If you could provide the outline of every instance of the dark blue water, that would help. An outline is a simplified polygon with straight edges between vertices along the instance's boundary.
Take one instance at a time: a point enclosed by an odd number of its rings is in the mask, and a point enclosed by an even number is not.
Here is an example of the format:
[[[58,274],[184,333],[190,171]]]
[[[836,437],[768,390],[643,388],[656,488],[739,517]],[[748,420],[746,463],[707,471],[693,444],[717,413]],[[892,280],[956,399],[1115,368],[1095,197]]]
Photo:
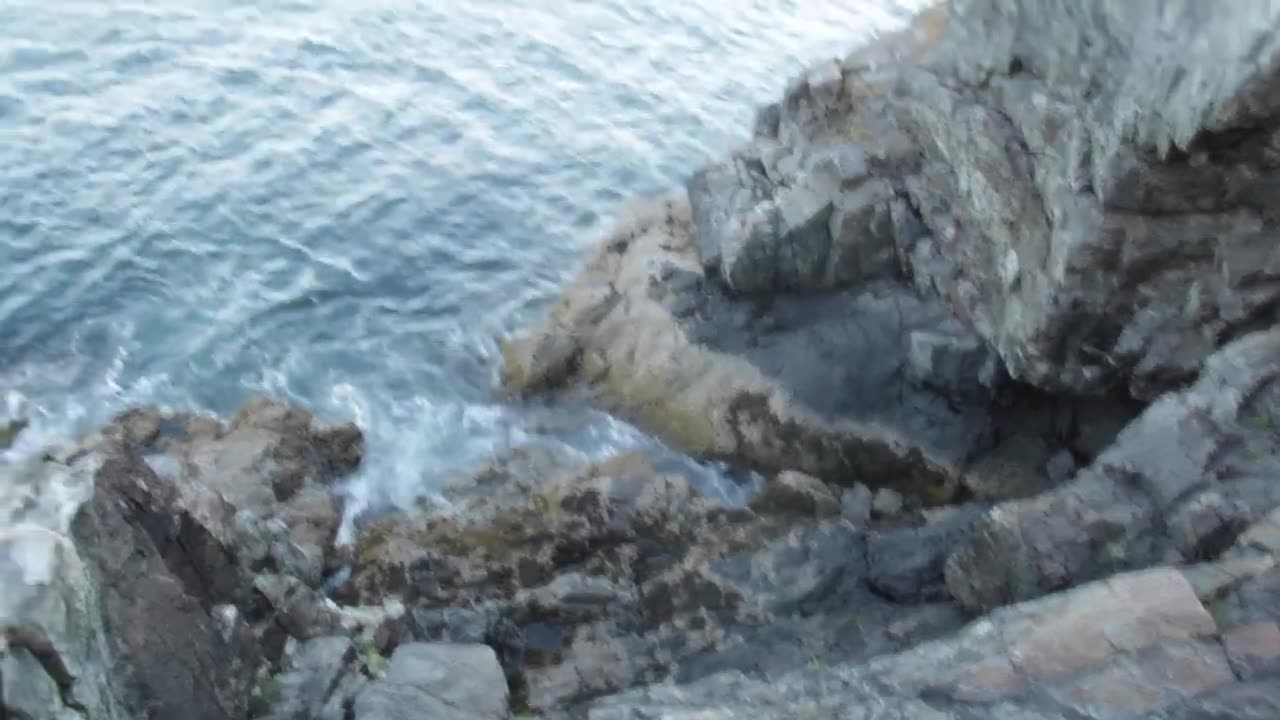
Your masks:
[[[146,403],[227,413],[254,392],[286,396],[330,418],[354,418],[369,432],[369,458],[358,488],[376,498],[404,500],[505,447],[543,441],[593,455],[651,442],[626,424],[585,409],[536,410],[511,404],[494,391],[497,338],[536,319],[625,198],[674,189],[692,169],[745,136],[755,105],[778,95],[788,77],[812,60],[842,54],[867,35],[904,19],[884,0],[504,0],[234,2],[11,0],[0,3],[0,399],[0,415],[28,415],[34,421],[13,454],[86,430],[125,406]]]

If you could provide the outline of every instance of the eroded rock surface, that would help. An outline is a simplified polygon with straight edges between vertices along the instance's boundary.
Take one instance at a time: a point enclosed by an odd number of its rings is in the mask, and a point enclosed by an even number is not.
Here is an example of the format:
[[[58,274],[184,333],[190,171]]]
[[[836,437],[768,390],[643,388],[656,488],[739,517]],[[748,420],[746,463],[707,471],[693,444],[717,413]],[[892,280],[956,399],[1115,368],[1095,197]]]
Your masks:
[[[946,502],[973,487],[999,487],[986,481],[981,459],[1026,436],[1045,448],[1041,454],[1004,455],[1017,471],[1034,478],[1044,474],[1054,448],[1087,446],[1079,438],[1104,406],[1127,418],[1124,405],[1045,399],[1011,385],[1002,376],[997,358],[941,301],[924,297],[887,276],[846,290],[818,295],[782,294],[758,300],[734,297],[706,273],[694,249],[695,233],[686,203],[672,200],[646,205],[605,242],[580,279],[568,288],[543,327],[505,344],[504,380],[509,389],[527,393],[576,382],[602,404],[620,411],[694,454],[731,459],[771,472],[796,468],[829,482],[893,487],[928,503]]]
[[[649,687],[597,702],[586,716],[591,720],[672,720],[694,718],[722,720],[817,718],[872,720],[975,720],[986,718],[1037,720],[1104,720],[1209,717],[1261,719],[1278,707],[1280,678],[1272,668],[1250,676],[1234,671],[1231,655],[1274,655],[1268,628],[1244,644],[1241,633],[1223,633],[1182,575],[1172,568],[1163,568],[1121,575],[1049,597],[1001,609],[947,637],[867,662],[800,670],[762,682],[739,674],[725,674],[683,687]],[[1218,715],[1196,715],[1214,708]],[[1231,651],[1233,637],[1239,649]]]
[[[358,429],[317,425],[305,411],[259,399],[247,405],[229,425],[210,418],[139,410],[126,413],[97,435],[71,448],[50,451],[43,459],[5,465],[0,499],[3,587],[0,615],[5,641],[2,707],[15,717],[133,718],[138,717],[245,718],[259,669],[278,657],[286,634],[277,632],[277,609],[253,590],[260,573],[277,573],[318,589],[330,554],[340,512],[327,484],[358,465],[363,445]]]
[[[1280,381],[1280,329],[1252,334],[1229,345],[1209,360],[1201,378],[1190,388],[1161,397],[1122,433],[1115,444],[1065,486],[1036,497],[997,506],[980,524],[971,545],[951,559],[947,578],[954,596],[971,607],[983,609],[1069,587],[1125,569],[1174,562],[1190,563],[1218,558],[1248,528],[1280,504]]]
[[[396,592],[410,609],[414,637],[424,641],[485,642],[496,650],[522,706],[545,712],[638,685],[672,678],[684,682],[731,669],[756,675],[838,658],[867,657],[955,627],[963,617],[951,604],[899,605],[874,590],[868,560],[869,530],[842,519],[835,496],[818,481],[792,472],[774,480],[755,508],[727,508],[700,496],[684,477],[656,473],[640,456],[622,457],[523,487],[519,476],[505,479],[506,494],[464,495],[449,513],[390,517],[363,529],[351,582],[352,602],[366,603]],[[908,588],[914,580],[940,588],[942,555],[930,561],[928,549],[903,549],[902,553],[921,558],[918,570],[894,579],[907,595],[939,599],[933,594]],[[886,535],[877,545],[888,550],[895,539]]]

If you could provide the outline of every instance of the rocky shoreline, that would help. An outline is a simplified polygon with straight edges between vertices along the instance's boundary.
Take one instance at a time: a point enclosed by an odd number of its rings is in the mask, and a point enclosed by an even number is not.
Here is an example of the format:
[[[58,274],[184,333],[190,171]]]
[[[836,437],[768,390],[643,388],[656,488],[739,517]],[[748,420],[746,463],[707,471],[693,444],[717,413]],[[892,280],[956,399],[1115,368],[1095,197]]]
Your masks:
[[[323,425],[303,410],[259,397],[228,421],[143,408],[125,413],[92,437],[0,471],[0,718],[611,720],[1178,720],[1280,718],[1280,246],[1276,242],[1280,145],[1280,11],[1263,3],[952,0],[923,11],[909,28],[809,71],[760,113],[752,140],[692,176],[683,196],[635,203],[538,327],[504,345],[503,382],[512,394],[574,393],[627,417],[695,456],[734,461],[768,476],[746,507],[725,506],[635,453],[584,466],[535,450],[514,450],[444,489],[445,504],[360,520],[350,545],[338,536],[343,513],[331,485],[360,468],[365,447],[358,427]]]

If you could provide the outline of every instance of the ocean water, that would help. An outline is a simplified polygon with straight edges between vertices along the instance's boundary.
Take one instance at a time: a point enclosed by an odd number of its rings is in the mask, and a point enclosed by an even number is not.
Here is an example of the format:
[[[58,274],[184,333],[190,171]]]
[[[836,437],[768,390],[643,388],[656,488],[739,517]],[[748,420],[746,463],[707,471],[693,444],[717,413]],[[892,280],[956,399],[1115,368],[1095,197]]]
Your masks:
[[[255,392],[287,397],[326,418],[357,420],[369,437],[366,465],[348,491],[371,505],[406,502],[508,447],[546,443],[590,458],[632,447],[662,448],[631,426],[589,408],[514,404],[495,390],[498,338],[536,320],[626,198],[672,191],[699,165],[747,135],[755,106],[778,96],[788,78],[812,61],[842,55],[856,43],[906,20],[906,4],[887,0],[340,0],[92,2],[88,0],[6,0],[0,3],[0,417],[27,416],[32,425],[4,455],[10,459],[89,430],[125,407],[142,404],[228,413]],[[728,492],[715,468],[704,468],[707,485]],[[670,452],[671,462],[700,467]]]

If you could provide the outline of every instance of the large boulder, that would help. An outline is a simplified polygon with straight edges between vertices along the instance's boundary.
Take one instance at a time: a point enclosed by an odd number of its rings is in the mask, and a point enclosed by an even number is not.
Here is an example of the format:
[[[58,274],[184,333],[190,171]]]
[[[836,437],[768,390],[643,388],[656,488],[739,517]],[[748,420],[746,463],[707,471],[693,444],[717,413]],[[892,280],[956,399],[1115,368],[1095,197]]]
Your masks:
[[[366,686],[355,698],[353,710],[355,720],[409,720],[428,717],[453,718],[460,720],[505,720],[509,717],[508,690],[503,672],[492,649],[484,645],[472,645],[433,643],[410,643],[401,646],[394,652],[382,677]]]
[[[1280,504],[1280,431],[1280,329],[1252,334],[1225,347],[1208,361],[1200,379],[1186,390],[1167,394],[1151,405],[1095,462],[1062,487],[1039,496],[999,505],[984,518],[970,541],[949,562],[946,578],[954,596],[969,607],[986,608],[1045,594],[1122,570],[1173,561],[1194,562],[1216,559],[1244,531]]]

